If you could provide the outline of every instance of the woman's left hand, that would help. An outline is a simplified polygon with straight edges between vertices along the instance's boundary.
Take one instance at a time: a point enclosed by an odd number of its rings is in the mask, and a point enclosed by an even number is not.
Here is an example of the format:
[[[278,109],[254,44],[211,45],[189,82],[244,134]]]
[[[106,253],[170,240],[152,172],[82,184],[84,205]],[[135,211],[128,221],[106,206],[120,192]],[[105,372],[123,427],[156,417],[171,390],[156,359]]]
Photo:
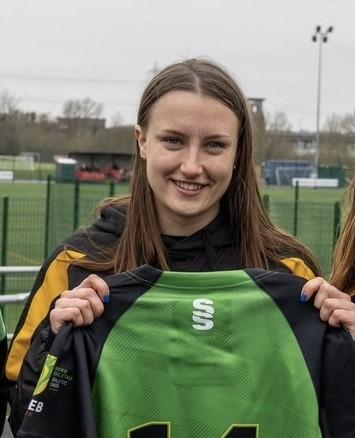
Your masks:
[[[324,279],[320,277],[316,277],[306,283],[302,290],[301,301],[308,301],[315,293],[314,304],[315,307],[320,310],[320,318],[331,326],[338,327],[342,326],[348,330],[355,341],[355,303],[352,302],[350,296],[330,284]]]

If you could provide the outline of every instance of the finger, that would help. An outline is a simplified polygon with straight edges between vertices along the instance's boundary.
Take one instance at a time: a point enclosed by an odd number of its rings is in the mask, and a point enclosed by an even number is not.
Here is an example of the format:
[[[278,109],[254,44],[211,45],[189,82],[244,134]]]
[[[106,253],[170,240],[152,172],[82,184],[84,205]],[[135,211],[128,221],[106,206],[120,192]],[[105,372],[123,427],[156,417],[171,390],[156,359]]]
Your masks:
[[[78,287],[71,290],[63,292],[61,296],[65,298],[79,298],[87,300],[91,302],[93,306],[93,307],[98,306],[103,312],[103,307],[98,304],[106,301],[102,300],[95,289],[87,287],[81,288]],[[109,297],[109,294],[105,296]]]
[[[333,313],[337,310],[344,310],[349,311],[353,314],[354,322],[355,324],[355,304],[346,300],[337,298],[326,298],[323,303],[320,309],[320,318],[324,321],[329,321]]]
[[[320,287],[315,297],[314,302],[314,306],[319,309],[321,308],[325,300],[329,298],[333,298],[337,299],[342,300],[345,302],[350,302],[351,300],[350,296],[341,291],[334,286],[333,286],[328,283],[323,283]]]
[[[108,302],[109,300],[109,288],[106,282],[96,274],[91,274],[78,285],[75,289],[82,288],[91,288],[95,290],[96,292],[104,302]]]
[[[50,313],[50,317],[49,315],[50,320],[51,328],[54,333],[57,334],[61,327],[67,322],[72,322],[76,326],[80,326],[84,324],[83,318],[79,308],[66,308],[64,309],[53,309]]]
[[[94,318],[100,317],[104,310],[104,304],[96,293],[93,289],[77,289],[79,290],[68,291],[64,294],[56,301],[55,306],[57,308],[61,308],[78,307],[84,309],[88,309],[88,305]]]
[[[338,327],[342,326],[347,329],[350,333],[353,339],[355,339],[355,311],[349,310],[340,309],[336,309],[332,314],[329,319],[328,323],[333,326]]]
[[[95,316],[89,300],[78,298],[62,298],[56,302],[55,308],[60,309],[77,308],[81,313],[83,321],[83,325],[87,325],[92,323],[95,318]]]
[[[67,290],[62,293],[60,297],[71,298],[75,298],[88,299],[92,296],[98,296],[95,289],[87,287],[76,287],[71,290]]]
[[[319,289],[322,284],[327,283],[327,282],[324,278],[320,277],[315,277],[315,278],[308,281],[303,287],[301,292],[300,301],[304,302],[309,300]]]
[[[100,316],[104,309],[101,303],[107,303],[110,301],[106,298],[110,295],[105,295],[102,300],[95,289],[87,287],[81,288],[78,287],[71,290],[63,292],[61,295],[62,297],[75,298],[79,298],[89,300],[93,308],[95,315]]]

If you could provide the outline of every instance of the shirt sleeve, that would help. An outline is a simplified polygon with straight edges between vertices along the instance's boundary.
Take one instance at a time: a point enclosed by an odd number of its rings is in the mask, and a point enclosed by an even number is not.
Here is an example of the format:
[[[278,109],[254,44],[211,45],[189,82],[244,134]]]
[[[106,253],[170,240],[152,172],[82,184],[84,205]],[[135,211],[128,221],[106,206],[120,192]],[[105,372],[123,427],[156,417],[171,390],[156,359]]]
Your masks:
[[[20,438],[74,438],[80,437],[97,438],[91,399],[91,387],[89,365],[86,355],[85,340],[80,328],[76,329],[70,324],[64,325],[55,338],[39,375],[27,376],[32,383],[33,393],[30,399],[21,425],[16,435]],[[31,347],[29,355],[37,353]],[[27,372],[26,368],[21,371],[22,376]]]
[[[322,377],[321,382],[321,415],[324,428],[323,432],[325,438],[353,438],[355,433],[355,343],[349,333],[344,329],[337,329],[329,327],[325,338]]]
[[[21,371],[18,377],[16,384],[12,384],[9,389],[9,402],[11,409],[9,417],[9,423],[12,431],[15,436],[21,424],[35,388],[38,378],[46,360],[47,355],[51,345],[53,343],[55,336],[50,330],[49,321],[46,321],[41,324],[41,327],[31,345],[31,347],[25,357],[21,367]]]

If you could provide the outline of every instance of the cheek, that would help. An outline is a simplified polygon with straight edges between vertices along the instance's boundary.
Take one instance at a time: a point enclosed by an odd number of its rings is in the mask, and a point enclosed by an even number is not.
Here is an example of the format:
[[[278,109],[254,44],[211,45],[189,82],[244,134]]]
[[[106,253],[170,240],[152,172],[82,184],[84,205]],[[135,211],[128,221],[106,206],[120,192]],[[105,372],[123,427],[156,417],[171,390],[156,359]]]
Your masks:
[[[220,163],[215,163],[211,168],[215,179],[221,182],[221,184],[225,185],[229,185],[230,182],[233,174],[233,166],[231,166],[229,161],[227,159]]]
[[[148,156],[147,163],[147,174],[154,178],[154,177],[159,176],[163,176],[175,170],[178,165],[178,161],[177,158],[170,154],[159,153],[161,154],[155,154],[152,156]]]
[[[228,188],[231,182],[233,174],[233,168],[232,170],[228,169],[225,174],[224,176],[223,187],[223,191],[225,192]]]
[[[146,161],[146,167],[148,183],[155,194],[157,190],[159,192],[164,189],[165,183],[164,178],[169,172],[169,166],[167,162],[162,157],[156,156],[149,156]]]

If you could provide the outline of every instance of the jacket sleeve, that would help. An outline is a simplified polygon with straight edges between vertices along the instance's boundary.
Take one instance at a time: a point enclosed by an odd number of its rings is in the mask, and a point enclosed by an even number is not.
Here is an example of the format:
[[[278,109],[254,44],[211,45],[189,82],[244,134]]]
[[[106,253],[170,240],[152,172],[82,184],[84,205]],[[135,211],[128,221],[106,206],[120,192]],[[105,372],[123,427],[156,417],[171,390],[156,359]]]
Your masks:
[[[91,399],[91,387],[88,361],[86,357],[85,340],[81,329],[74,329],[71,323],[64,326],[55,338],[40,372],[34,373],[29,366],[32,361],[36,362],[38,356],[33,345],[30,350],[21,373],[22,378],[26,378],[34,389],[30,399],[21,425],[16,436],[20,438],[72,438],[77,437],[96,438],[96,431]]]
[[[5,380],[4,373],[4,368],[7,349],[7,340],[6,333],[1,314],[0,310],[0,436],[1,436],[5,419],[6,412],[7,390],[7,384]]]
[[[84,254],[74,251],[67,251],[61,246],[52,255],[42,266],[18,323],[10,347],[5,369],[7,379],[11,382],[16,382],[23,362],[37,329],[44,323],[53,302],[63,291],[69,288],[69,275],[68,270],[72,261],[84,257]]]
[[[335,329],[329,327],[325,339],[324,347],[323,368],[321,384],[321,414],[324,438],[354,438],[355,432],[355,343],[349,333],[344,329]]]
[[[42,323],[40,328],[37,330],[37,334],[31,344],[31,346],[25,357],[21,367],[21,371],[18,377],[16,384],[12,384],[9,389],[8,399],[11,409],[9,417],[9,423],[14,436],[16,434],[20,426],[34,391],[38,378],[43,367],[49,350],[55,337],[50,328],[48,320],[47,320]]]
[[[41,268],[29,297],[17,325],[5,365],[5,374],[9,389],[8,394],[8,399],[11,409],[9,421],[12,430],[15,434],[21,422],[34,388],[34,381],[42,367],[49,347],[54,339],[50,329],[48,315],[54,300],[65,290],[69,288],[70,279],[69,270],[71,261],[83,258],[84,254],[73,251],[65,251],[63,247],[59,247],[48,259]],[[26,373],[22,373],[20,380],[20,374],[32,344],[32,354],[26,362]]]

